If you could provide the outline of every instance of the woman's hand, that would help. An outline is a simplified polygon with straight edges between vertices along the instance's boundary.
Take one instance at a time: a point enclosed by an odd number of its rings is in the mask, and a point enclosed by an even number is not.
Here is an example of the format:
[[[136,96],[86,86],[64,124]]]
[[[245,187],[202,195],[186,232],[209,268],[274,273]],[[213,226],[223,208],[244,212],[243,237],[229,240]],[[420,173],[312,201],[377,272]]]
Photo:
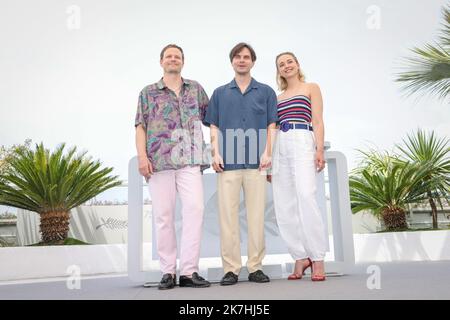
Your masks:
[[[325,160],[324,155],[324,151],[322,150],[317,150],[315,154],[315,164],[317,172],[319,172],[323,170],[325,166],[326,161]]]
[[[268,155],[267,152],[264,152],[261,156],[260,160],[260,164],[259,169],[260,171],[265,170],[266,170],[270,169],[272,164],[272,160],[271,156]]]

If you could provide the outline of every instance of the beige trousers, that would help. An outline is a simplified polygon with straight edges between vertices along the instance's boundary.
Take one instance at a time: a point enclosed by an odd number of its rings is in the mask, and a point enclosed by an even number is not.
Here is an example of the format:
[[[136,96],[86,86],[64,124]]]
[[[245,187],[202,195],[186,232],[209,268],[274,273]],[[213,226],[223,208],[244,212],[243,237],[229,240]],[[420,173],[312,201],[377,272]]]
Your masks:
[[[264,226],[265,205],[266,191],[266,174],[256,169],[246,169],[242,170],[229,170],[218,174],[218,196],[219,214],[221,238],[221,251],[224,274],[230,271],[235,274],[239,274],[242,264],[241,260],[239,212],[240,206],[240,191],[242,186],[244,191],[245,206],[247,214],[248,236],[248,255],[247,268],[249,273],[262,269],[262,261],[265,255]]]

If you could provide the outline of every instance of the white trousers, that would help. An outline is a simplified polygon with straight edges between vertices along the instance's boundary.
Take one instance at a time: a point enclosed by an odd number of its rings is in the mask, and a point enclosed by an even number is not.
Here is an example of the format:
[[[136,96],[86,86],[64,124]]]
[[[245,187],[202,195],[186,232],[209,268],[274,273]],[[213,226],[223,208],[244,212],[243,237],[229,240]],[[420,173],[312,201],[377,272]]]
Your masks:
[[[286,132],[278,131],[274,147],[272,180],[274,207],[280,233],[288,248],[289,253],[296,260],[309,258],[314,261],[320,261],[324,259],[328,247],[326,235],[324,231],[324,221],[317,202],[316,189],[316,177],[317,173],[314,162],[315,156],[315,143],[313,131],[298,129],[292,129]]]

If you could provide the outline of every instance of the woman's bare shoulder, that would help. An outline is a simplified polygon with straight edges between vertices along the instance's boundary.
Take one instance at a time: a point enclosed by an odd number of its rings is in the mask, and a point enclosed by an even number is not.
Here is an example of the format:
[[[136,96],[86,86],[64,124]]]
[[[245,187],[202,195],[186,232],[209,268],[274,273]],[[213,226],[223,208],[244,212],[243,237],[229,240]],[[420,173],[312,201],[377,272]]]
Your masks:
[[[320,90],[320,88],[318,84],[314,82],[308,82],[310,83],[305,83],[306,87],[307,87],[309,92],[311,93],[313,91]]]
[[[277,100],[279,101],[285,99],[286,95],[285,96],[285,92],[283,92],[277,96]]]

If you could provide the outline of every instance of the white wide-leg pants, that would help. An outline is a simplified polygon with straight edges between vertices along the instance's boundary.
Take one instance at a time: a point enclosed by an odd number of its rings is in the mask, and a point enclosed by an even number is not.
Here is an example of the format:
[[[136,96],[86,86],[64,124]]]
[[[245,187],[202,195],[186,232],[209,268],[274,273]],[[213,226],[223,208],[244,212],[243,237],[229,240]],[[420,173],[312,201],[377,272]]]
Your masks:
[[[320,261],[324,259],[328,247],[324,227],[324,222],[317,202],[316,191],[316,170],[314,161],[315,157],[315,143],[313,131],[298,129],[292,129],[286,132],[278,131],[274,148],[272,180],[274,205],[277,221],[281,236],[287,245],[289,252],[295,260],[309,258],[314,261]]]

